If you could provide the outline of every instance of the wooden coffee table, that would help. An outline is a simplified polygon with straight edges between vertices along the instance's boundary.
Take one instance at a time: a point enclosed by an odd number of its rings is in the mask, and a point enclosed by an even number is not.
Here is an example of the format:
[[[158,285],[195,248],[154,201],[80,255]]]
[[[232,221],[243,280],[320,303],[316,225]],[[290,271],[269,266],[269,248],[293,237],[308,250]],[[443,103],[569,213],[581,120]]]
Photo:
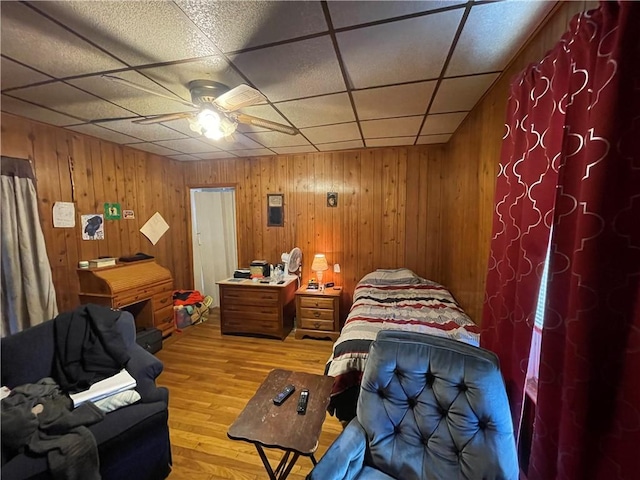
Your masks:
[[[287,478],[300,455],[310,457],[314,465],[317,463],[314,456],[325,417],[333,382],[333,377],[277,369],[271,371],[227,432],[229,438],[249,442],[254,444],[271,480],[281,480]],[[274,471],[269,462],[264,451],[263,447],[282,449],[285,453]],[[296,390],[281,406],[275,406],[272,398],[288,384],[293,384]],[[306,414],[300,415],[296,410],[300,392],[304,387],[310,391]]]

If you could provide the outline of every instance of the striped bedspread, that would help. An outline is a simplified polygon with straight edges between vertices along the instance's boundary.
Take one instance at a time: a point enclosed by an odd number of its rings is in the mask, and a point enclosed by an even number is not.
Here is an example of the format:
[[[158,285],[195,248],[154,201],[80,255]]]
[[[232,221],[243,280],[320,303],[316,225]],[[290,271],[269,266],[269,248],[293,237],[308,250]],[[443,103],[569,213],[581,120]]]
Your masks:
[[[359,385],[368,355],[369,345],[375,338],[378,331],[385,329],[407,330],[452,338],[473,345],[479,345],[479,329],[471,319],[466,315],[446,288],[433,282],[426,281],[420,284],[374,285],[360,283],[356,286],[352,308],[339,337],[334,345],[332,355],[327,363],[325,373],[335,378],[332,397],[336,396],[355,385]]]

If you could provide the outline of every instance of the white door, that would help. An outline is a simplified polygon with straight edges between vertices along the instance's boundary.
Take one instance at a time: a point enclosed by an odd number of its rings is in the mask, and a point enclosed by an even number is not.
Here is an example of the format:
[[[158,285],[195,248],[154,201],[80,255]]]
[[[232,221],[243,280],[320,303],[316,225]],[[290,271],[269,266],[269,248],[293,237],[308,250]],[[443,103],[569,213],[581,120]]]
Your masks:
[[[192,244],[194,268],[194,287],[204,295],[209,295],[214,299],[213,306],[218,307],[220,303],[218,289],[216,282],[233,276],[234,271],[237,267],[236,218],[235,195],[235,188],[221,188],[217,189],[191,189],[192,211]]]

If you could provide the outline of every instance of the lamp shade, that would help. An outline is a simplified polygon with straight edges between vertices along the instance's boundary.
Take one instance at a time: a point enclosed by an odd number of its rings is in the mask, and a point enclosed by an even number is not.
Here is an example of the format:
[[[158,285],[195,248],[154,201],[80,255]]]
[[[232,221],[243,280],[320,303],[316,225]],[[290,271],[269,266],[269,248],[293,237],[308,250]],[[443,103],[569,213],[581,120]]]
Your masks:
[[[313,262],[311,266],[311,270],[315,272],[324,271],[328,270],[328,263],[324,254],[315,254]]]

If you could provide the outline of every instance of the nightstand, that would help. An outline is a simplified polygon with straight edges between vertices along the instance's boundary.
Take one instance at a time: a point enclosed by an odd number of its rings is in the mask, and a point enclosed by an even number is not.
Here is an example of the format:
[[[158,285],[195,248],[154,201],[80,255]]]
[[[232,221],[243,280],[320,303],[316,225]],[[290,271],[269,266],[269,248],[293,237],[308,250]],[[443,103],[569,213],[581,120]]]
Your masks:
[[[296,327],[295,338],[300,339],[306,336],[321,338],[329,338],[334,341],[339,337],[340,323],[339,309],[342,290],[335,290],[332,288],[328,288],[322,291],[316,290],[309,290],[304,286],[297,290],[295,294],[296,300]]]

